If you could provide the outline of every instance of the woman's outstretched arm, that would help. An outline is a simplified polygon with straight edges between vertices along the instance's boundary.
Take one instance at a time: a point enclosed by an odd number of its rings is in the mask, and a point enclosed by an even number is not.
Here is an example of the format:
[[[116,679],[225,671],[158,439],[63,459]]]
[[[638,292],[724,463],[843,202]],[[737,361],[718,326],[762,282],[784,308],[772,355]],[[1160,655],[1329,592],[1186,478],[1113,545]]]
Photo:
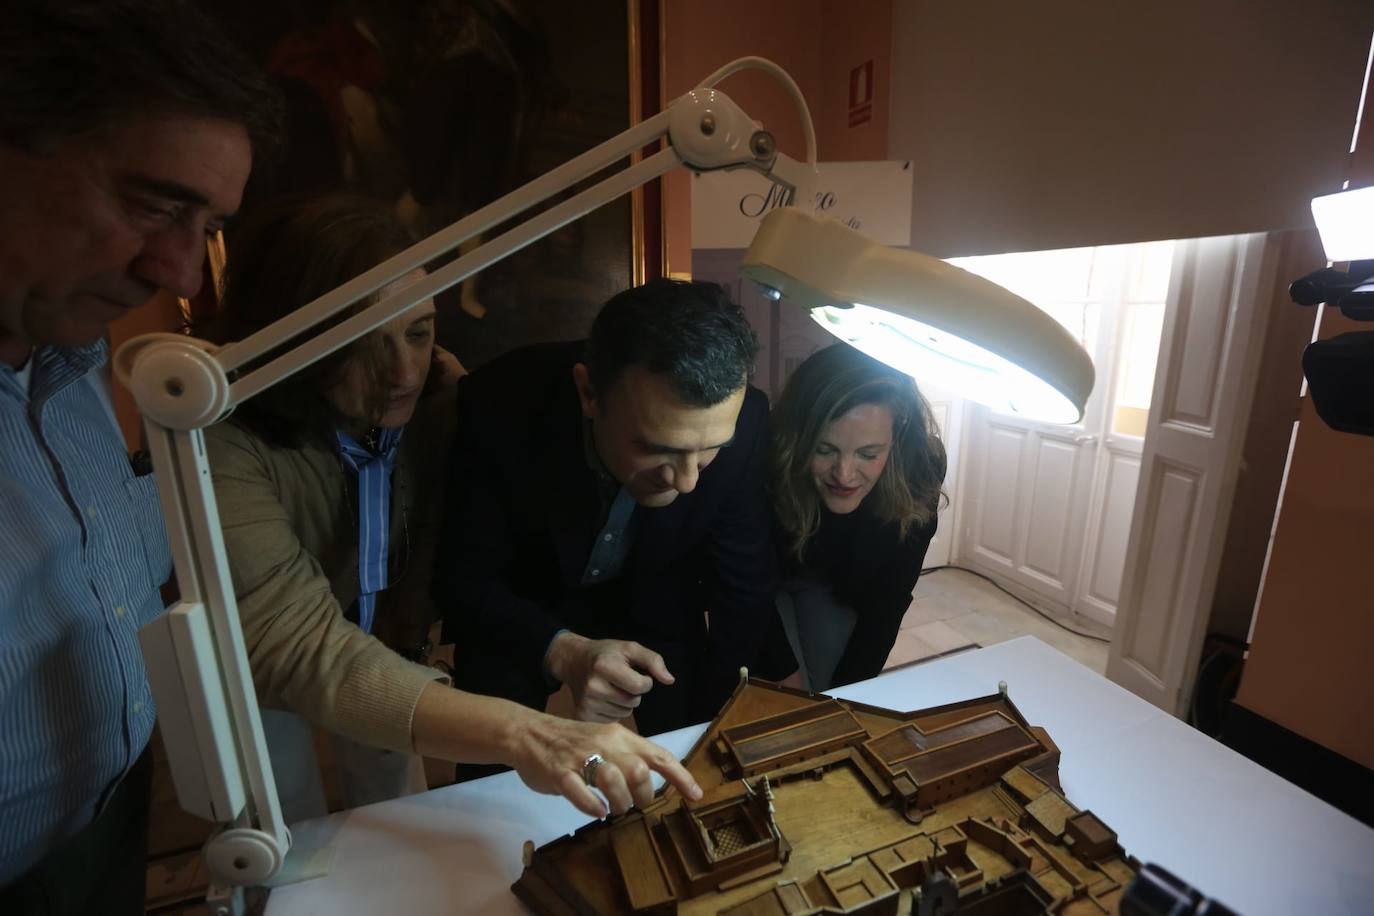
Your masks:
[[[689,799],[698,799],[702,792],[691,775],[671,753],[618,724],[595,724],[555,717],[504,699],[468,693],[433,682],[422,691],[412,719],[414,751],[427,756],[464,763],[499,763],[511,766],[531,789],[546,794],[561,794],[587,815],[600,817],[608,813],[601,799],[583,782],[582,767],[587,758],[596,753],[605,761],[595,769],[595,783],[608,799],[613,813],[620,814],[633,805],[644,806],[653,800],[652,773],[657,772]]]

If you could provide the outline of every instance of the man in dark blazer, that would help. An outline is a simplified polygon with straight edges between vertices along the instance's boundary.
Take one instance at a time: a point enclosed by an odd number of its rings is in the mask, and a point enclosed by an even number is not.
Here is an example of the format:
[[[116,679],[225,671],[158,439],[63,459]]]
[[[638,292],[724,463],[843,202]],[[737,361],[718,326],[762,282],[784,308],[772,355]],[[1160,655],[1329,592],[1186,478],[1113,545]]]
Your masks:
[[[715,284],[660,280],[616,295],[602,308],[586,342],[530,346],[511,352],[464,378],[459,386],[459,420],[447,535],[435,578],[436,596],[446,610],[445,637],[456,645],[455,686],[542,707],[563,682],[570,686],[578,719],[613,722],[634,714],[641,734],[653,734],[714,717],[754,655],[773,616],[776,573],[765,481],[767,406],[765,395],[747,384],[758,343],[742,312]]]

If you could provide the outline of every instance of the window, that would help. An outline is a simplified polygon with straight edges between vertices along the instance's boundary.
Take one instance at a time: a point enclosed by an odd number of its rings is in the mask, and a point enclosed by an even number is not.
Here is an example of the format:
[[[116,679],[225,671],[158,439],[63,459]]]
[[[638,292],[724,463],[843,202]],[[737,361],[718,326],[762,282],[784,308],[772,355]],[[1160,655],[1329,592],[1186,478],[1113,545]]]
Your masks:
[[[1097,364],[1098,376],[1093,399],[1105,398],[1114,372],[1114,401],[1109,407],[1111,433],[1143,437],[1149,410],[1173,256],[1173,241],[980,256],[949,259],[949,263],[993,281],[1043,309],[1073,335],[1097,363],[1106,358],[1107,368]],[[1115,328],[1116,341],[1104,341],[1099,337]]]
[[[1079,248],[1050,251],[1030,252],[948,259],[949,263],[989,279],[1036,305],[1053,317],[1073,335],[1091,355],[1095,350],[1103,297],[1103,271],[1098,263],[1100,248]]]
[[[1117,434],[1143,437],[1145,433],[1165,312],[1173,253],[1173,241],[1130,245],[1117,367],[1118,372],[1110,431]]]

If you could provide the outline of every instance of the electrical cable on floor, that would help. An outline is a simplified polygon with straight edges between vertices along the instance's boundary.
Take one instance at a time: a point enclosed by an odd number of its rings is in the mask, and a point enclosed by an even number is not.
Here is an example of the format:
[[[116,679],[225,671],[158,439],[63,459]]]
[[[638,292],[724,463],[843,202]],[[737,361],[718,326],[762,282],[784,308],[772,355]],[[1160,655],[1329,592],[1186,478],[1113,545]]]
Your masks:
[[[1227,634],[1211,631],[1204,639],[1202,658],[1199,664],[1189,705],[1187,723],[1214,738],[1220,734],[1221,708],[1235,696],[1249,644]],[[1230,668],[1223,671],[1218,681],[1212,682],[1212,669],[1219,660],[1230,664]],[[1202,704],[1205,690],[1210,693],[1205,699],[1213,708],[1207,709],[1212,721],[1204,721]]]
[[[989,576],[971,569],[953,564],[947,564],[928,568],[922,570],[920,575],[923,577],[931,573],[947,570],[955,570],[970,574],[986,581],[1007,595],[1057,627],[1075,635],[1088,639],[1105,643],[1110,643],[1111,639],[1076,629],[1063,623],[1039,608],[1013,593]]]

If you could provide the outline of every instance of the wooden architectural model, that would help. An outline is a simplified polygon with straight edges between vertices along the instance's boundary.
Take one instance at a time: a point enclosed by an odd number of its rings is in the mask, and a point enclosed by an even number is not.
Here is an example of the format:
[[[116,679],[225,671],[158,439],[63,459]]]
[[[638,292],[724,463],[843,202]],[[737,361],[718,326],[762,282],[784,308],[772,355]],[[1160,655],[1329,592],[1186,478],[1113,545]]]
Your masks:
[[[905,714],[749,680],[744,682],[684,760],[706,794],[694,803],[665,787],[648,807],[588,826],[532,852],[513,890],[535,912],[549,916],[644,913],[722,916],[962,914],[1117,914],[1120,898],[1140,866],[1120,849],[1114,833],[1089,811],[1079,811],[1062,794],[1058,779],[1059,751],[1045,731],[1027,723],[1005,693]]]

